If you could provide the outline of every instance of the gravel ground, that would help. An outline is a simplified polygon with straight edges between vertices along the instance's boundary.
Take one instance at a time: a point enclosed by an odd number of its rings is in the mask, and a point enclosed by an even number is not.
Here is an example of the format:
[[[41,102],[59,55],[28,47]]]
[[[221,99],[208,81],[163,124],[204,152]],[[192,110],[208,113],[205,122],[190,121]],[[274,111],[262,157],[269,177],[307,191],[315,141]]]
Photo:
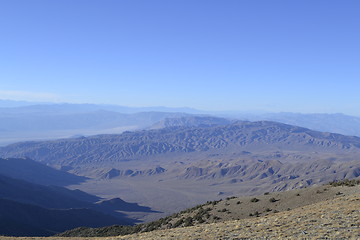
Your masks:
[[[120,237],[120,239],[134,240],[137,239],[147,239],[151,240],[160,239],[221,239],[225,240],[246,239],[360,239],[360,194],[350,195],[300,208],[259,218],[224,222],[225,223],[207,224],[191,227],[157,231]]]

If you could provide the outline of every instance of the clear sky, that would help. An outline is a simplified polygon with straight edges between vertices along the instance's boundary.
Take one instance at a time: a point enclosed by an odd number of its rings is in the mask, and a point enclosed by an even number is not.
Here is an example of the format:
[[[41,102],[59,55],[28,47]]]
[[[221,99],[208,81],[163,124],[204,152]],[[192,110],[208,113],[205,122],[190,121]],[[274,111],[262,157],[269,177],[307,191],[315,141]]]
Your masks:
[[[303,112],[340,112],[360,116],[360,0],[281,0],[141,0],[0,0],[0,99],[13,99],[17,100],[115,104],[130,106],[149,106],[190,107],[206,110],[253,110]]]

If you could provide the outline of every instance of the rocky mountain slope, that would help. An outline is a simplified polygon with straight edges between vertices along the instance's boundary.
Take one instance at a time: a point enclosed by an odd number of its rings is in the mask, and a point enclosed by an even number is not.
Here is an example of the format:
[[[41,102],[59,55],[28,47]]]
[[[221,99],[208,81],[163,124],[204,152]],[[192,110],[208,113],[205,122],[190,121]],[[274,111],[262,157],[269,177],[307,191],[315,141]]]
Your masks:
[[[170,239],[174,240],[187,239],[227,239],[231,240],[240,239],[356,239],[360,238],[360,215],[359,211],[360,201],[360,193],[347,195],[306,206],[293,209],[286,211],[273,214],[267,216],[236,220],[178,228],[152,231],[151,232],[139,233],[131,235],[111,237],[98,237],[97,240],[112,240],[116,239],[139,240],[145,239],[147,240]],[[22,238],[2,237],[3,240],[60,240],[65,239],[62,237],[36,238],[30,238],[26,237]],[[77,237],[76,239],[80,240],[91,239],[87,237]]]
[[[342,197],[314,204],[307,207],[302,207],[268,216],[250,219],[230,221],[219,223],[209,224],[150,232],[119,237],[116,239],[138,240],[145,239],[149,240],[168,239],[242,239],[323,239],[356,239],[360,238],[360,215],[359,211],[360,201],[360,194],[355,194],[350,196]]]
[[[360,184],[360,180],[353,180],[351,181],[336,182],[331,185],[327,185],[304,189],[278,193],[264,193],[263,195],[250,197],[230,197],[223,200],[208,202],[172,215],[151,223],[138,225],[133,227],[111,226],[103,228],[80,228],[71,230],[61,234],[58,236],[75,237],[98,237],[122,235],[132,233],[146,232],[163,229],[170,229],[193,226],[201,226],[206,229],[205,225],[210,225],[212,227],[214,223],[226,222],[236,220],[256,218],[263,217],[268,218],[283,212],[288,212],[294,209],[305,209],[314,204],[332,199],[337,199],[345,196],[349,197],[360,193],[360,186],[355,185]],[[360,199],[358,199],[357,206],[360,206]],[[360,220],[360,219],[354,219],[355,222]],[[139,237],[142,235],[135,235]]]
[[[200,128],[202,127],[183,127],[144,131],[126,132],[120,135],[101,135],[84,138],[53,140],[55,141],[17,143],[0,148],[0,156],[7,157],[28,157],[47,164],[76,166],[78,164],[86,164],[126,161],[143,157],[169,153],[207,152],[214,151],[218,153],[228,152],[237,153],[244,153],[244,151],[290,151],[338,153],[345,154],[349,153],[360,152],[360,138],[328,133],[318,132],[303,128],[274,122],[236,122],[229,125]]]

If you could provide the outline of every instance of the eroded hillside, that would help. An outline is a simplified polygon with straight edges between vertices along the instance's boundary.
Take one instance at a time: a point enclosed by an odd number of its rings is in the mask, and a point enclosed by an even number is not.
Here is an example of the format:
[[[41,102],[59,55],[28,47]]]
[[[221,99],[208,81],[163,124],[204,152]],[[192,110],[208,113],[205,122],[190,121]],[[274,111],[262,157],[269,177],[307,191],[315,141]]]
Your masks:
[[[123,212],[140,221],[150,221],[198,204],[208,200],[216,200],[237,195],[254,195],[266,192],[280,191],[299,188],[345,178],[355,178],[360,176],[360,138],[320,132],[294,126],[272,122],[235,122],[228,124],[223,122],[217,123],[208,119],[199,121],[193,119],[189,121],[171,123],[186,125],[160,129],[128,132],[118,135],[102,135],[73,139],[65,139],[50,141],[17,143],[0,149],[0,156],[8,157],[25,156],[30,157],[37,161],[70,173],[86,177],[87,181],[67,186],[72,189],[78,189],[106,199],[119,198],[145,206],[149,206],[154,212],[135,213]],[[162,196],[160,202],[158,196]]]

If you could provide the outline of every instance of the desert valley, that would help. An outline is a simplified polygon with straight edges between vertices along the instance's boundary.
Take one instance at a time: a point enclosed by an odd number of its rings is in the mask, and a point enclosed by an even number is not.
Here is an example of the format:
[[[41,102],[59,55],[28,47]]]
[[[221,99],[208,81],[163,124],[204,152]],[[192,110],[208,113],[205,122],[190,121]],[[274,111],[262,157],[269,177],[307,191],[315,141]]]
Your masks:
[[[2,189],[1,196],[4,208],[2,234],[24,236],[48,236],[78,227],[102,227],[116,224],[121,225],[145,224],[210,201],[260,195],[266,193],[286,192],[293,189],[304,189],[346,179],[359,179],[360,173],[360,137],[311,130],[307,128],[269,121],[246,121],[205,115],[177,114],[181,116],[169,118],[166,113],[157,113],[162,119],[138,130],[126,131],[120,134],[105,134],[90,136],[83,136],[53,140],[33,141],[14,143],[0,148],[0,170]],[[227,218],[211,213],[211,217],[222,219],[222,221],[249,218],[249,214],[260,211],[249,207],[244,213]],[[307,205],[327,200],[337,195],[333,195],[307,202],[309,197],[302,196],[301,203]],[[302,206],[294,203],[275,211]],[[264,205],[262,211],[269,207]]]

